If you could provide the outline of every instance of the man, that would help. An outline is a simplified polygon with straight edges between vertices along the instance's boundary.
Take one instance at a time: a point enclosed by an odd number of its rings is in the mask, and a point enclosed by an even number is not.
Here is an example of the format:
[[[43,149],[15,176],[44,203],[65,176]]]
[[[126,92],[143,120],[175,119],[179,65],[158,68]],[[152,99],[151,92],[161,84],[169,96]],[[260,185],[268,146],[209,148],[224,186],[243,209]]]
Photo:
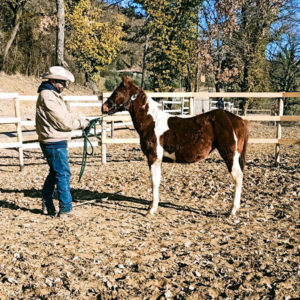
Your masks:
[[[219,98],[216,104],[216,107],[219,109],[224,109],[225,107],[224,99],[223,98]]]
[[[71,115],[69,108],[64,101],[61,94],[64,89],[70,82],[74,82],[74,77],[72,73],[60,66],[54,66],[49,69],[49,72],[42,75],[42,79],[49,79],[41,84],[38,89],[39,94],[36,106],[36,130],[41,148],[50,168],[49,173],[44,183],[42,191],[42,209],[44,214],[55,215],[56,211],[53,201],[53,195],[56,184],[58,193],[59,205],[59,209],[58,216],[72,212],[72,199],[70,191],[70,169],[68,159],[67,143],[71,137],[71,131],[79,128],[84,129],[89,125],[89,121],[84,119],[77,118]]]

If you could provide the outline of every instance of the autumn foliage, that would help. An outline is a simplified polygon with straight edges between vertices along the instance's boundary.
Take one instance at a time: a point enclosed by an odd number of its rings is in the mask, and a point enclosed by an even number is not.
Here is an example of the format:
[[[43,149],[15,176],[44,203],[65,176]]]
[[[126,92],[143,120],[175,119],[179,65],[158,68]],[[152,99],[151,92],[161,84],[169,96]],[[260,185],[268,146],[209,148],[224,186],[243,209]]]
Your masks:
[[[103,12],[101,8],[92,5],[91,0],[80,0],[76,6],[73,9],[70,7],[67,12],[67,22],[69,29],[69,34],[65,45],[72,55],[79,69],[87,74],[91,79],[96,80],[100,72],[104,66],[111,64],[116,55],[120,51],[122,44],[122,38],[124,35],[122,28],[125,20],[123,16],[119,14],[115,15],[108,19],[104,19]]]
[[[299,1],[290,0],[161,0],[102,1],[90,0],[59,0],[65,3],[65,45],[64,52],[66,64],[81,80],[99,83],[99,76],[111,79],[110,83],[117,83],[120,71],[129,75],[136,74],[134,80],[141,85],[147,84],[147,89],[166,91],[178,89],[189,91],[197,91],[209,88],[218,91],[244,91],[295,90],[299,85],[299,37],[297,33],[297,17],[295,13],[299,7]],[[0,70],[10,74],[19,73],[38,76],[56,62],[57,39],[56,35],[58,24],[56,1],[28,0],[0,0]]]

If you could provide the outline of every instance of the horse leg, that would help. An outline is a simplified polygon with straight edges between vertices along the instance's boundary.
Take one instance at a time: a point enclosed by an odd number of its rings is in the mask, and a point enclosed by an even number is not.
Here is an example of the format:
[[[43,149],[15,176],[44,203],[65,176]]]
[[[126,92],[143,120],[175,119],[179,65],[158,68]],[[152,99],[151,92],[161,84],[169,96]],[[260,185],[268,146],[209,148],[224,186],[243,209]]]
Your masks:
[[[155,213],[158,208],[159,198],[159,189],[161,178],[161,160],[157,159],[150,167],[151,176],[152,184],[152,203],[149,209],[148,213],[152,215]]]
[[[235,184],[235,188],[233,202],[231,212],[232,215],[235,215],[237,211],[240,207],[240,201],[242,189],[243,177],[243,172],[241,168],[239,160],[240,156],[239,152],[237,150],[237,138],[235,134],[233,132],[234,144],[229,145],[229,149],[224,147],[217,147],[220,154],[224,160],[231,175],[234,183]]]
[[[235,215],[237,211],[240,207],[240,201],[242,188],[243,178],[243,173],[240,166],[239,159],[240,154],[236,151],[233,158],[233,162],[231,174],[232,177],[235,185],[235,190],[233,204],[231,212],[232,215]]]

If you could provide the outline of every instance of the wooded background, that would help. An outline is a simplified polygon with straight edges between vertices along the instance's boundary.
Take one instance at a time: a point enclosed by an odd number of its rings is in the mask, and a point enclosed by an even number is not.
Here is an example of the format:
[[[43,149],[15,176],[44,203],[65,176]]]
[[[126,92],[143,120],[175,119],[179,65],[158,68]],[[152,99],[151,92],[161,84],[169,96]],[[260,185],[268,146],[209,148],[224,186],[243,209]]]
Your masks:
[[[0,70],[8,74],[18,73],[39,76],[48,70],[49,66],[57,64],[68,68],[75,74],[77,82],[91,85],[96,94],[99,90],[100,78],[105,78],[105,88],[112,91],[120,81],[120,75],[130,75],[136,83],[148,90],[159,91],[198,91],[202,90],[255,92],[272,91],[299,91],[300,81],[300,46],[299,28],[300,2],[296,0],[178,0],[147,0],[107,1],[85,0],[52,0],[48,1],[36,0],[0,0]],[[297,99],[286,102],[286,108],[291,115],[297,111]],[[247,101],[244,106],[260,105]]]

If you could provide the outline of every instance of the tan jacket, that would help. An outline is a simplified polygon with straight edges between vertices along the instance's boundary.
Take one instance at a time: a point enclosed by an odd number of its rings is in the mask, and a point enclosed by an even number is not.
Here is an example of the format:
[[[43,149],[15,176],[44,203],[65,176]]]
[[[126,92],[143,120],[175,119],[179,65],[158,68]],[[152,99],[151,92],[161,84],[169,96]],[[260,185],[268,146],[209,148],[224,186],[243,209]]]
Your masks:
[[[90,123],[86,120],[74,117],[70,112],[68,107],[62,97],[62,95],[52,90],[42,90],[39,95],[36,106],[36,131],[38,135],[38,140],[43,143],[54,142],[71,139],[71,131],[80,128],[84,128]]]

